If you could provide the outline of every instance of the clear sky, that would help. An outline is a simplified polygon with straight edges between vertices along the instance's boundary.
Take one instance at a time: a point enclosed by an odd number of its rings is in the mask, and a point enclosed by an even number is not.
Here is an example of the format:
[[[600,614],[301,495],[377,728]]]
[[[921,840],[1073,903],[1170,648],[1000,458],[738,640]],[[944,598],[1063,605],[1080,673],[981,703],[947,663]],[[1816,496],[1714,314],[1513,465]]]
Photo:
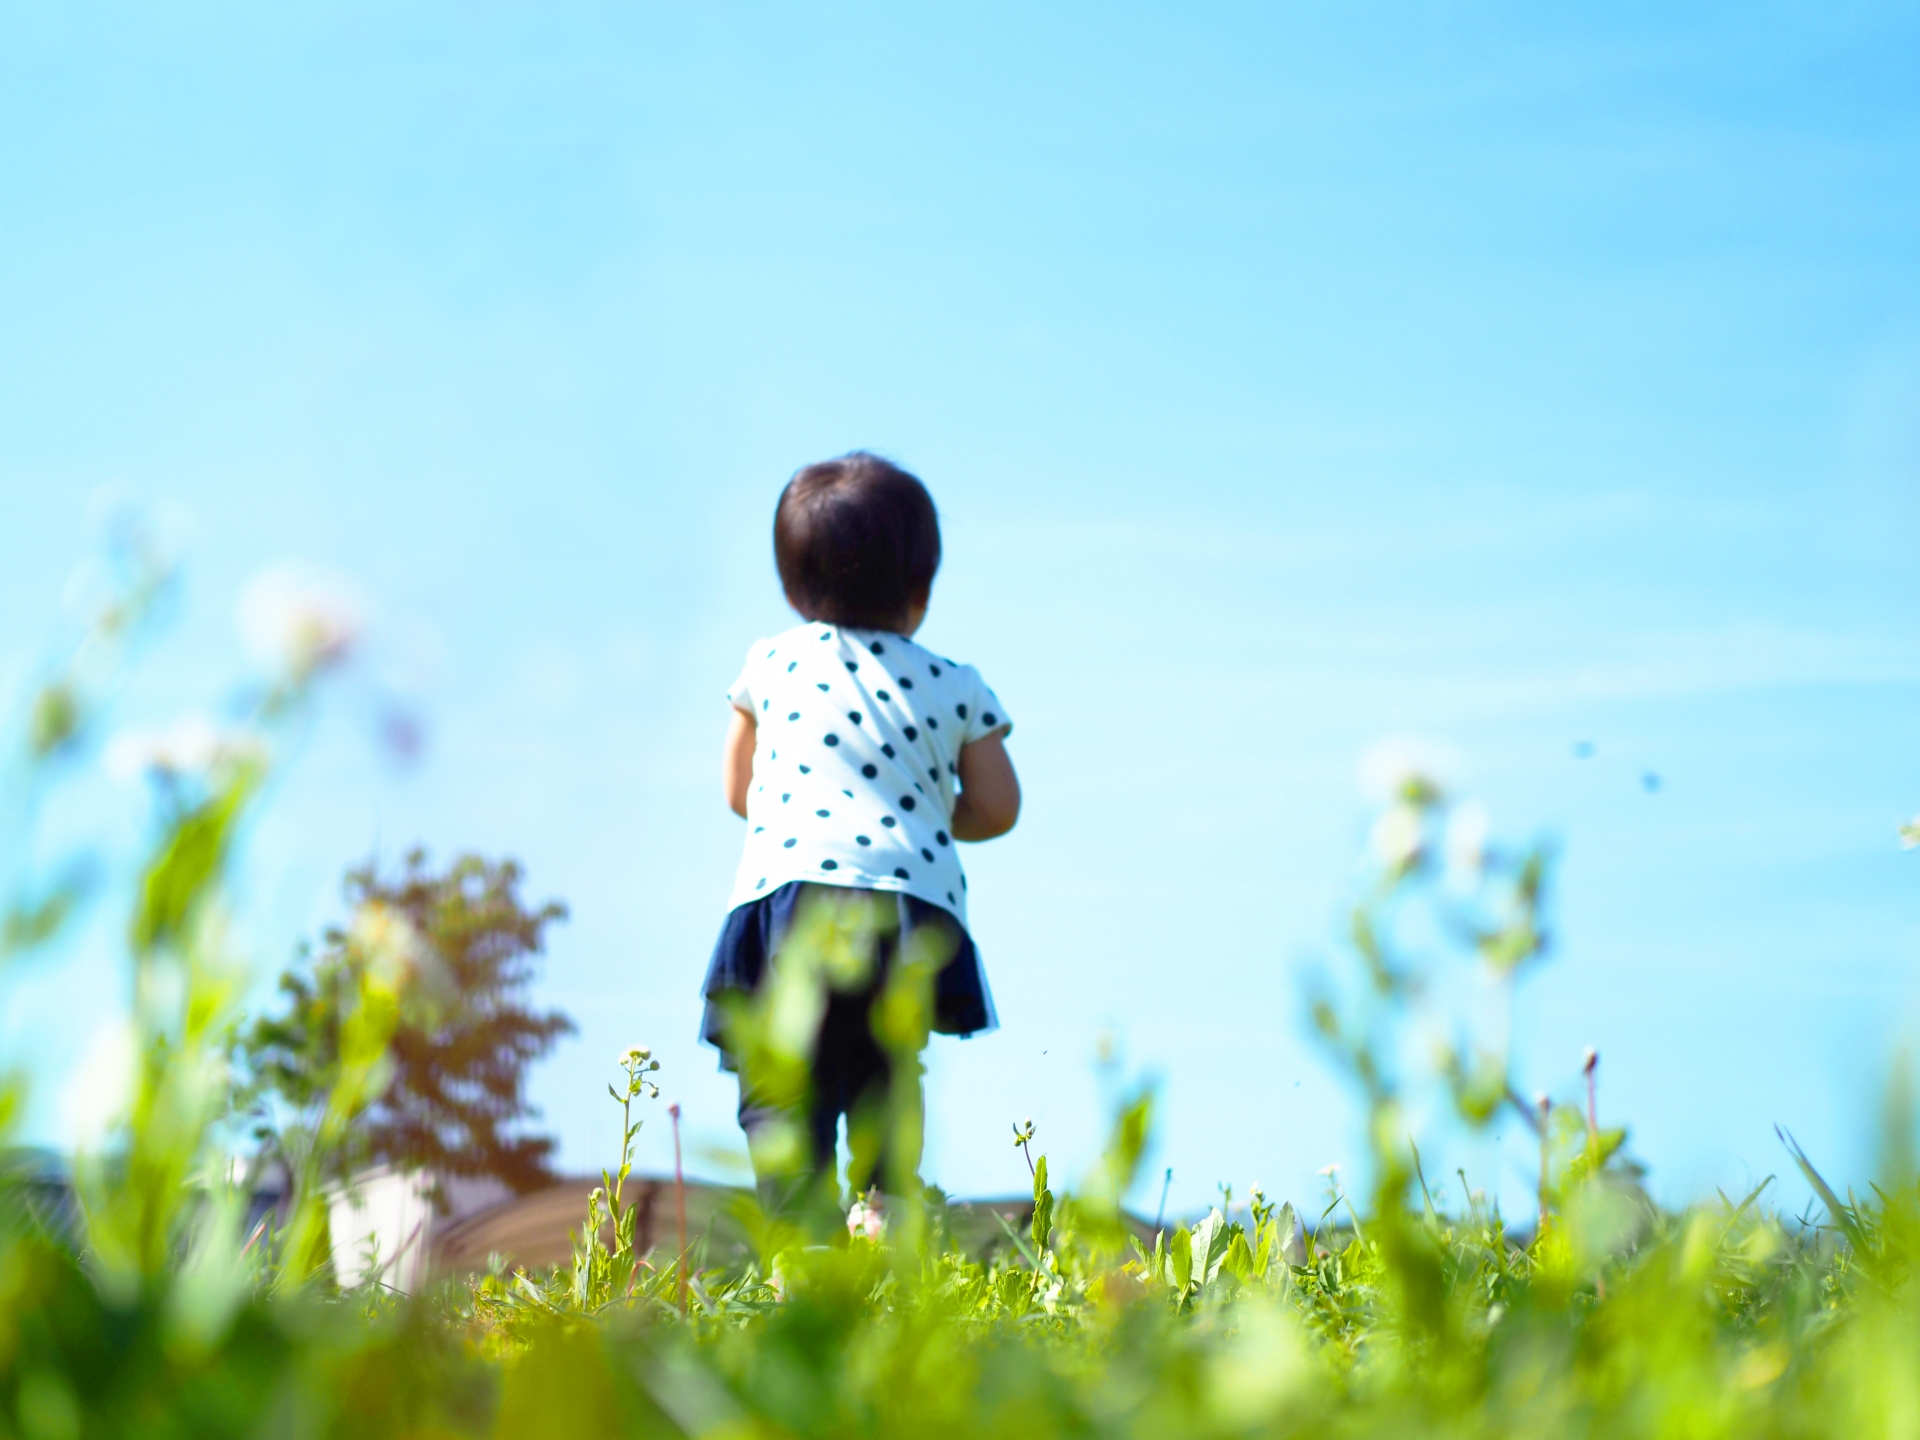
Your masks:
[[[1368,818],[1355,763],[1383,735],[1445,742],[1505,837],[1558,837],[1557,953],[1521,1001],[1523,1084],[1572,1096],[1582,1046],[1603,1051],[1603,1101],[1670,1199],[1780,1171],[1779,1121],[1845,1178],[1865,1179],[1885,1057],[1915,1029],[1920,855],[1897,850],[1895,825],[1920,807],[1920,86],[1920,11],[1909,5],[1171,5],[355,4],[48,6],[0,0],[0,678],[11,697],[60,630],[60,591],[103,490],[143,499],[190,537],[185,598],[123,713],[151,723],[216,698],[241,675],[233,598],[260,566],[297,558],[353,577],[373,604],[374,644],[279,786],[250,863],[251,932],[264,974],[332,910],[341,867],[414,844],[521,856],[535,894],[569,901],[540,992],[581,1024],[534,1083],[569,1168],[597,1167],[618,1138],[602,1087],[620,1047],[652,1043],[710,1174],[736,1151],[731,1084],[696,1042],[699,982],[740,841],[716,782],[725,688],[752,638],[788,625],[768,554],[772,501],[796,465],[859,445],[922,473],[943,509],[948,557],[923,638],[982,670],[1012,710],[1029,808],[1013,836],[970,853],[975,927],[1005,1028],[932,1048],[930,1177],[967,1194],[1023,1183],[1007,1124],[1028,1114],[1069,1173],[1090,1158],[1104,1100],[1097,1037],[1117,1037],[1121,1075],[1158,1074],[1175,1208],[1203,1203],[1218,1180],[1305,1197],[1359,1151],[1351,1107],[1304,1032],[1299,976],[1331,958]],[[7,1044],[48,1071],[37,1127],[55,1136],[58,1081],[122,986],[96,939],[11,981]],[[396,770],[369,736],[383,692],[403,693],[427,718],[424,760]],[[124,855],[141,833],[140,795],[100,789],[86,801]],[[1481,1153],[1475,1184],[1524,1189],[1523,1156]]]

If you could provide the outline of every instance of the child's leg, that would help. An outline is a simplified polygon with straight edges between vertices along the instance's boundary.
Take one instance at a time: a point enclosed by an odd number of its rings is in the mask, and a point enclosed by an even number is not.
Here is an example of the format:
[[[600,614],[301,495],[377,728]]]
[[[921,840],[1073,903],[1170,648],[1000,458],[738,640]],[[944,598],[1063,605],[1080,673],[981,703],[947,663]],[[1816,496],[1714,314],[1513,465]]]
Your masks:
[[[823,1116],[817,1105],[800,1114],[757,1098],[742,1076],[739,1120],[748,1140],[760,1206],[766,1214],[787,1219],[818,1240],[826,1238],[840,1226],[842,1214],[832,1164],[834,1128],[832,1115]],[[814,1156],[827,1156],[825,1166],[815,1163]]]
[[[752,1088],[745,1074],[741,1076],[737,1120],[747,1137],[757,1176],[832,1173],[838,1115],[815,1101],[797,1116],[785,1107],[770,1102]]]
[[[837,1152],[840,1118],[847,1116],[856,1160],[852,1173],[858,1191],[865,1191],[868,1176],[876,1174],[870,1160],[863,1168],[859,1163],[860,1137],[854,1115],[858,1101],[884,1073],[885,1056],[873,1042],[867,1015],[873,1001],[873,992],[830,993],[809,1065],[809,1093],[800,1105],[782,1106],[759,1090],[744,1072],[740,1078],[739,1122],[747,1137],[763,1206],[821,1231],[839,1225],[842,1200]]]
[[[875,1064],[849,1109],[850,1179],[858,1192],[876,1187],[889,1194],[901,1194],[917,1183],[924,1125],[923,1063],[917,1054],[904,1062],[889,1058],[882,1052],[875,1057]]]
[[[833,994],[824,1017],[813,1066],[816,1105],[828,1113],[824,1117],[830,1136],[841,1116],[846,1116],[849,1147],[848,1185],[856,1195],[884,1180],[885,1125],[883,1115],[890,1068],[886,1054],[874,1040],[869,1017],[877,989]]]

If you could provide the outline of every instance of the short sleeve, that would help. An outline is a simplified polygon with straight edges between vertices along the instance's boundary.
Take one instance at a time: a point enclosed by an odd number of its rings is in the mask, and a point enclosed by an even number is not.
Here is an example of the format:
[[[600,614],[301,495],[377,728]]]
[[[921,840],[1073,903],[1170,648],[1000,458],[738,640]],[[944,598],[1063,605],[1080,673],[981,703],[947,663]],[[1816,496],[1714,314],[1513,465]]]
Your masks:
[[[1011,734],[1012,721],[998,698],[973,667],[969,666],[963,670],[963,685],[959,688],[965,699],[957,705],[957,718],[963,722],[962,746],[996,733]]]
[[[757,641],[750,650],[739,675],[727,691],[727,699],[737,709],[757,718],[758,701],[756,695],[755,677],[759,662],[767,649],[767,641]]]

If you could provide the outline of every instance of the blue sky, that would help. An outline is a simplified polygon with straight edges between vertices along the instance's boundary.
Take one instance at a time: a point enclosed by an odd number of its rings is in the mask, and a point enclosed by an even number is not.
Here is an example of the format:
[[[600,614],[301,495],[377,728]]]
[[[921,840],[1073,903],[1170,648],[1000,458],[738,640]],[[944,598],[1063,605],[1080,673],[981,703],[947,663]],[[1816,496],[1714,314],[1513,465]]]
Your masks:
[[[331,910],[341,867],[414,844],[520,855],[536,892],[570,902],[540,992],[581,1023],[534,1084],[570,1168],[597,1167],[618,1137],[600,1086],[620,1047],[653,1043],[710,1172],[734,1149],[731,1085],[696,1042],[699,980],[739,843],[715,781],[726,686],[752,638],[788,624],[767,555],[772,500],[796,465],[861,445],[916,468],[943,507],[948,557],[924,638],[981,668],[1012,710],[1029,811],[1013,837],[970,853],[976,928],[1005,1028],[932,1049],[930,1177],[965,1193],[1018,1187],[1007,1123],[1031,1114],[1059,1167],[1086,1163],[1111,1086],[1093,1063],[1102,1032],[1118,1037],[1123,1074],[1158,1074],[1175,1207],[1203,1203],[1217,1180],[1306,1197],[1360,1149],[1347,1098],[1304,1034],[1299,977],[1332,960],[1368,817],[1355,764],[1384,735],[1442,741],[1505,837],[1558,837],[1557,953],[1520,1002],[1524,1083],[1572,1096],[1582,1046],[1603,1050],[1603,1100],[1670,1199],[1778,1172],[1777,1121],[1845,1176],[1866,1177],[1885,1058],[1914,1029],[1920,856],[1899,853],[1894,826],[1920,808],[1920,599],[1912,560],[1920,529],[1920,12],[1910,6],[1211,6],[518,5],[0,6],[0,680],[12,697],[60,631],[60,591],[102,492],[150,504],[189,539],[185,596],[123,708],[131,724],[205,705],[241,676],[233,597],[259,567],[296,558],[353,577],[373,605],[374,641],[282,780],[249,865],[249,933],[264,975]],[[46,1070],[40,1119],[120,981],[101,916],[90,941],[12,981],[8,1043]],[[393,690],[427,717],[425,760],[397,771],[369,737],[380,694]],[[81,802],[123,856],[141,835],[140,796],[95,785]],[[1527,1167],[1509,1142],[1469,1153],[1477,1183],[1519,1194]]]

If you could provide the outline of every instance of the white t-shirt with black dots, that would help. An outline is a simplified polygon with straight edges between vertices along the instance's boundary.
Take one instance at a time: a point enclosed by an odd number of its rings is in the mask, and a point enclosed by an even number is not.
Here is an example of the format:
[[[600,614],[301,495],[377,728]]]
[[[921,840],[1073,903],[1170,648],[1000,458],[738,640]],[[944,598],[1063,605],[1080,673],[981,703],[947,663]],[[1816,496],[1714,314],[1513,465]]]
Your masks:
[[[955,803],[958,753],[965,744],[1012,728],[1004,709],[973,668],[943,659],[896,634],[808,622],[755,644],[727,698],[757,722],[757,736],[747,803],[747,840],[728,908],[749,903],[794,880],[909,894],[947,910],[966,926],[966,879],[949,828]]]

